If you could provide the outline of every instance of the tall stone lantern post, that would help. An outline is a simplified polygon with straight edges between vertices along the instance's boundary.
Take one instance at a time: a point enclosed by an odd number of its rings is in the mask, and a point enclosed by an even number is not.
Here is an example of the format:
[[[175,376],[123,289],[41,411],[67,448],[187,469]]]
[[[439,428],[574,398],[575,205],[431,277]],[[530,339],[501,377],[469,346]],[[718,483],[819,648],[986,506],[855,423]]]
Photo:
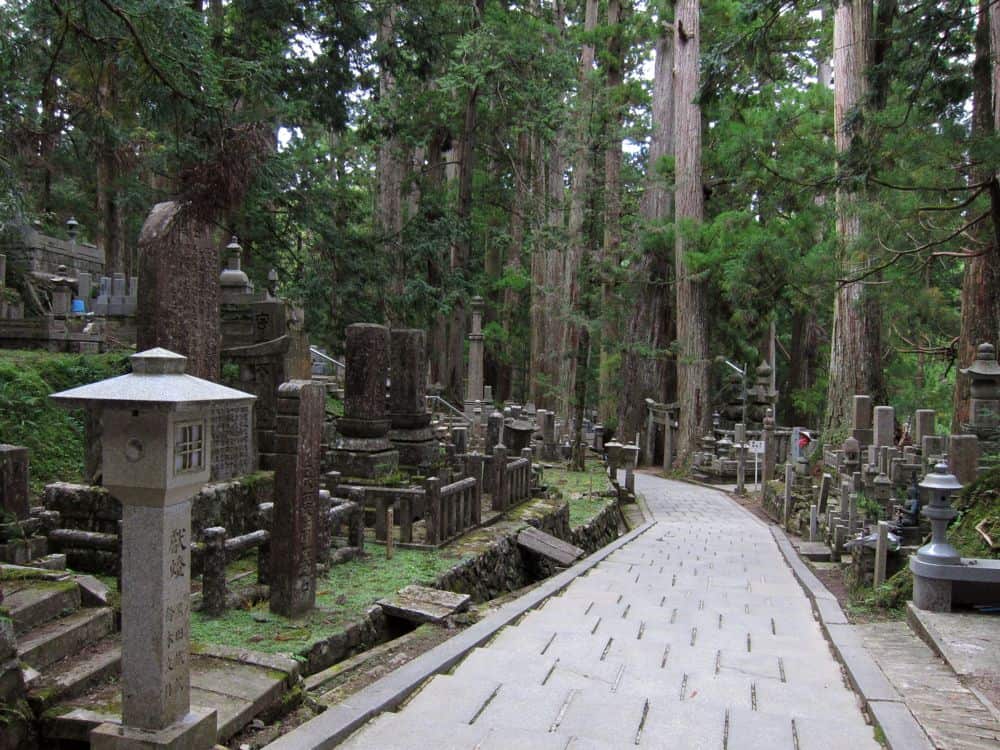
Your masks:
[[[191,708],[189,670],[191,508],[193,497],[209,479],[211,463],[211,407],[251,403],[255,396],[185,374],[187,358],[159,347],[131,356],[132,373],[54,394],[53,400],[70,408],[99,408],[103,410],[102,452],[104,484],[123,507],[122,582],[122,725],[101,724],[90,735],[92,750],[151,750],[159,748],[211,749],[216,739],[216,711]]]
[[[929,504],[924,507],[922,512],[931,521],[932,537],[930,542],[922,547],[910,558],[909,565],[914,575],[913,596],[914,605],[921,609],[933,611],[950,611],[952,582],[946,574],[949,567],[961,564],[960,554],[948,541],[946,532],[949,522],[959,514],[951,505],[951,495],[961,490],[962,485],[944,463],[938,463],[918,486],[929,493],[931,498]]]
[[[472,314],[471,330],[468,336],[469,344],[465,407],[466,416],[471,417],[474,409],[483,399],[484,393],[484,337],[482,331],[482,315],[484,304],[482,297],[476,296],[471,300]]]

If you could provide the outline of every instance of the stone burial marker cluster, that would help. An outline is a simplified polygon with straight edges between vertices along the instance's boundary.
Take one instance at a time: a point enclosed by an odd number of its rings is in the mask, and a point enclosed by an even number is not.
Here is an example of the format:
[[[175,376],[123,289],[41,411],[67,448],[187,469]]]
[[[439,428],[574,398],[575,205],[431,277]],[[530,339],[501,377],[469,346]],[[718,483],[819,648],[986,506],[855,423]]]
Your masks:
[[[122,571],[127,584],[122,593],[122,724],[101,724],[90,733],[93,750],[151,750],[157,748],[211,749],[216,740],[216,711],[190,708],[189,649],[192,498],[209,479],[211,462],[211,408],[221,403],[251,403],[252,395],[185,374],[187,358],[161,348],[132,355],[132,373],[54,394],[54,401],[72,408],[101,408],[103,412],[102,454],[104,485],[122,503]]]

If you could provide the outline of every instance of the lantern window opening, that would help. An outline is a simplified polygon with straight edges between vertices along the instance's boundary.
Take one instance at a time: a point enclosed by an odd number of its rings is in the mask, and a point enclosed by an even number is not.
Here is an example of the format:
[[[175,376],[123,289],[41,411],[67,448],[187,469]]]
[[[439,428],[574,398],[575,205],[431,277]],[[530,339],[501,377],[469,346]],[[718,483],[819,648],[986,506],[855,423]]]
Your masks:
[[[174,471],[175,475],[186,473],[201,472],[204,468],[204,421],[183,422],[175,426],[174,465]]]

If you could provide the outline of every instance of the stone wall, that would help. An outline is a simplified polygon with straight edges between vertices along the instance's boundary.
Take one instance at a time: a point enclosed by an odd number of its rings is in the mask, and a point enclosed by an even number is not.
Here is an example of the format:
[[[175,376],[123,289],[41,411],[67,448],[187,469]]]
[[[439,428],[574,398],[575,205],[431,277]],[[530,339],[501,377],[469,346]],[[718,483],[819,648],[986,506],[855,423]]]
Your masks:
[[[191,526],[194,538],[198,537],[201,530],[211,526],[223,526],[229,536],[237,536],[256,530],[257,508],[262,503],[273,501],[274,489],[273,472],[259,472],[231,481],[206,485],[193,501]],[[58,527],[110,534],[118,534],[118,523],[121,519],[121,505],[104,487],[58,482],[46,486],[43,502],[47,510],[60,512]],[[113,574],[117,571],[117,554],[99,549],[64,549],[69,566],[83,571]]]
[[[569,541],[575,545],[582,548],[589,554],[607,545],[618,537],[623,519],[617,503],[610,503],[592,519],[584,525],[572,529]]]

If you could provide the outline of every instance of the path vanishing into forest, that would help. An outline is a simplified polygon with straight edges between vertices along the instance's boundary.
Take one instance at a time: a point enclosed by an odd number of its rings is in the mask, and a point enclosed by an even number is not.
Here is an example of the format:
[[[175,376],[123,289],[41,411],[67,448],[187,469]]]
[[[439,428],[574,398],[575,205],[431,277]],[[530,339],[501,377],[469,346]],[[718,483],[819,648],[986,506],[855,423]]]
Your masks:
[[[473,650],[451,674],[436,676],[397,713],[382,714],[340,746],[350,748],[572,749],[621,747],[711,749],[867,750],[879,747],[815,619],[809,602],[765,525],[719,491],[638,474],[635,481],[657,523],[614,553],[485,646]]]

